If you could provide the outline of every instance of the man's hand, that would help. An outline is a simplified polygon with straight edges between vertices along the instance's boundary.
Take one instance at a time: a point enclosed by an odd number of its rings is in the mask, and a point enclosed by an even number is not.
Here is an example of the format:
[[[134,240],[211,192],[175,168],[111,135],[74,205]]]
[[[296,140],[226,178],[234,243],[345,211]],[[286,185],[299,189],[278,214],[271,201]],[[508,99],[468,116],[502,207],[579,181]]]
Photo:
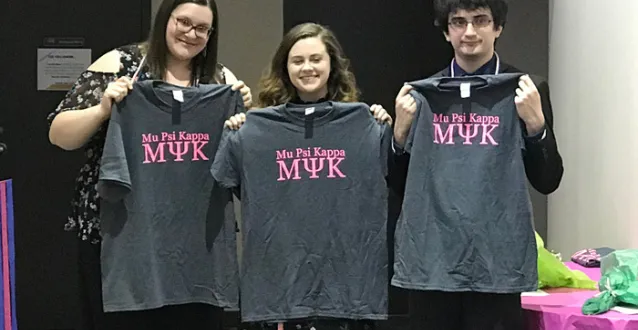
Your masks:
[[[544,129],[545,123],[544,115],[542,111],[542,107],[540,95],[534,83],[528,75],[524,75],[519,80],[519,88],[516,89],[516,93],[515,102],[517,111],[519,116],[526,124],[527,134],[531,136],[539,133]]]
[[[394,127],[394,137],[397,144],[404,146],[413,121],[414,115],[416,111],[416,100],[408,93],[412,90],[412,86],[408,85],[404,85],[399,92],[395,100],[395,107],[396,121]]]

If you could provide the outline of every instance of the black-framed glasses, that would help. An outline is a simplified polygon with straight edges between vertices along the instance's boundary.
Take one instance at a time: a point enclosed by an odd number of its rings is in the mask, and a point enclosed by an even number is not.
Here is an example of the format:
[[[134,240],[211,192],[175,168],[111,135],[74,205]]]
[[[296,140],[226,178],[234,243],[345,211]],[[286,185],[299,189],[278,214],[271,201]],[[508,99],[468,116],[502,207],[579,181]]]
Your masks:
[[[462,17],[454,17],[447,23],[450,27],[456,30],[465,30],[470,22],[466,18]],[[488,26],[492,21],[490,17],[486,15],[481,15],[472,17],[471,23],[474,28],[483,28]]]
[[[176,23],[176,27],[178,31],[184,33],[188,33],[194,29],[196,37],[201,38],[207,38],[213,33],[213,28],[205,25],[195,25],[187,18],[177,17],[173,17]]]

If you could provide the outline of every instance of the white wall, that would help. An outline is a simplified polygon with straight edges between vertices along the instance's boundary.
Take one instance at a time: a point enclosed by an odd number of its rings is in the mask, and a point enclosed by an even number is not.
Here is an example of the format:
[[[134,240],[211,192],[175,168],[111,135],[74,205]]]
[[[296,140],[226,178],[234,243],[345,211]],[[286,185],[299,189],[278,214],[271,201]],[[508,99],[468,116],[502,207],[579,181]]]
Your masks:
[[[552,2],[549,75],[555,107],[562,110],[556,112],[556,133],[561,142],[561,149],[565,164],[565,176],[559,191],[549,198],[549,245],[566,255],[579,249],[606,246],[617,248],[638,248],[638,79],[638,61],[635,56],[638,51],[638,37],[632,23],[638,10],[638,1],[616,0],[599,1],[595,0],[561,0]],[[618,22],[631,23],[623,28]]]

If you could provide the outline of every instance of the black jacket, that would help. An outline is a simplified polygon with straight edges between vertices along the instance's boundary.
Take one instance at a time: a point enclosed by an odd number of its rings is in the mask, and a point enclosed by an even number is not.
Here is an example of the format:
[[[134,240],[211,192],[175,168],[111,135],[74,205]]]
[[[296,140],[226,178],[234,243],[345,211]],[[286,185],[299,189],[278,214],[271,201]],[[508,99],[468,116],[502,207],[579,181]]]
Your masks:
[[[543,139],[525,138],[526,149],[523,155],[526,174],[529,181],[534,188],[541,193],[546,195],[555,191],[558,187],[562,178],[564,170],[562,159],[558,151],[555,137],[553,129],[553,112],[550,99],[549,87],[546,80],[538,76],[530,75],[539,92],[541,99],[542,109],[545,119],[546,136]],[[399,154],[393,153],[393,164],[389,179],[391,186],[399,196],[403,196],[404,193],[410,157],[408,153]],[[502,62],[500,73],[518,73],[523,71]],[[432,77],[439,77],[450,76],[450,67],[447,68],[433,75]]]

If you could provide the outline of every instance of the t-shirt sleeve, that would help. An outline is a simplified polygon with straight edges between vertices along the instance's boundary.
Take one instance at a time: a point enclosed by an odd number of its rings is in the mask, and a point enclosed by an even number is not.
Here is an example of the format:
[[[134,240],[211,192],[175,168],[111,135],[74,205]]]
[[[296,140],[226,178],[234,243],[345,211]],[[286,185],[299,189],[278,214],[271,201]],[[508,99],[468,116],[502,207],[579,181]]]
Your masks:
[[[247,111],[246,110],[241,93],[238,91],[234,91],[233,93],[235,106],[234,104],[234,112],[231,112],[231,116],[240,113],[244,113]]]
[[[221,141],[212,166],[211,167],[211,173],[216,181],[226,188],[238,187],[240,184],[240,159],[238,158],[239,150],[238,141],[239,135],[239,131],[229,129],[225,127]]]
[[[381,166],[383,173],[383,175],[387,177],[389,173],[390,161],[392,160],[392,156],[393,150],[392,151],[393,131],[391,126],[386,123],[381,125],[381,137],[380,156]]]
[[[108,127],[101,163],[97,187],[97,191],[102,198],[108,201],[116,201],[125,197],[131,190],[131,182],[122,133],[121,124],[121,116],[117,106],[118,105],[114,105]]]
[[[417,128],[419,125],[419,120],[421,112],[423,112],[423,107],[429,107],[427,100],[423,96],[423,95],[415,91],[411,91],[410,93],[414,98],[416,102],[416,111],[414,115],[413,121],[405,144],[404,151],[411,154],[411,150]]]

